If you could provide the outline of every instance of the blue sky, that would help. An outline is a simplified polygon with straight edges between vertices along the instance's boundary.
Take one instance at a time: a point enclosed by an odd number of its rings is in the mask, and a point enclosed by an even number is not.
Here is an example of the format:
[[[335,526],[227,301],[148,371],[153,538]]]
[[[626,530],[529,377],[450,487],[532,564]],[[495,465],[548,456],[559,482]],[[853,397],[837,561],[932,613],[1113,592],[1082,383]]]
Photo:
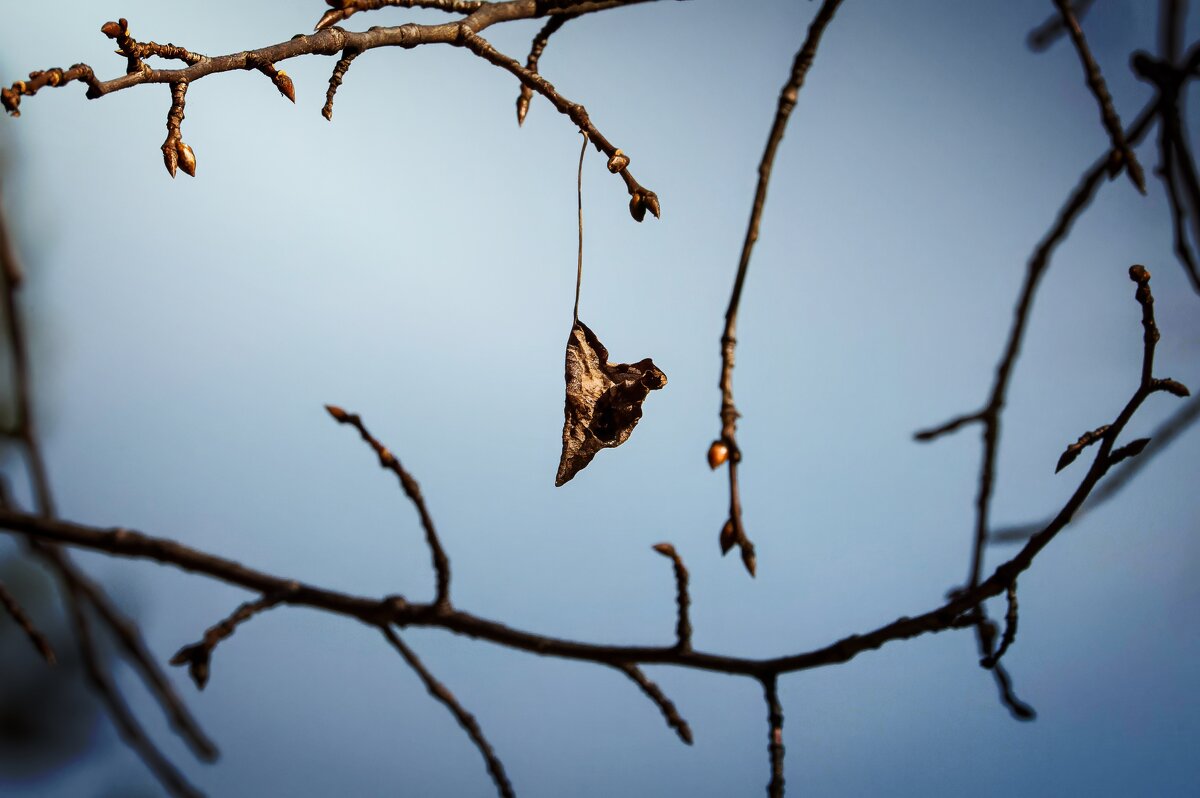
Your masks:
[[[562,418],[562,358],[574,291],[576,131],[540,98],[518,129],[515,80],[464,51],[446,47],[363,54],[351,68],[329,124],[320,115],[331,59],[294,60],[295,107],[257,73],[220,74],[191,86],[182,134],[199,159],[197,179],[166,177],[159,152],[170,93],[154,85],[87,102],[80,87],[40,93],[0,126],[9,171],[4,198],[32,276],[29,294],[46,449],[63,516],[84,522],[130,526],[313,583],[363,594],[428,598],[433,583],[414,511],[354,435],[325,417],[325,402],[357,411],[418,477],[453,563],[455,600],[464,608],[533,631],[602,642],[666,642],[674,627],[671,569],[649,546],[670,539],[691,570],[696,646],[754,657],[796,652],[930,608],[966,575],[980,443],[975,429],[924,447],[910,433],[983,403],[1029,255],[1080,174],[1107,143],[1072,50],[1030,54],[1023,40],[1053,4],[847,1],[828,30],[780,151],[742,308],[737,376],[747,528],[760,552],[756,581],[716,550],[727,496],[703,455],[718,430],[718,336],[774,104],[815,4],[699,2],[642,5],[570,22],[552,39],[541,68],[631,158],[634,174],[661,197],[663,220],[632,223],[623,186],[592,152],[584,165],[585,259],[581,315],[620,361],[652,356],[669,378],[628,443],[555,490]],[[1063,533],[1021,580],[1021,632],[1007,659],[1019,693],[1041,713],[1035,724],[1016,724],[1000,706],[968,632],[920,638],[782,681],[789,786],[813,795],[1179,794],[1195,783],[1197,559],[1196,436],[1193,432],[1155,460],[1123,495]],[[281,609],[255,620],[218,649],[204,694],[176,680],[224,753],[216,766],[193,764],[130,672],[119,672],[133,704],[186,773],[211,795],[489,795],[491,782],[466,736],[371,629],[308,611]],[[624,676],[597,667],[546,660],[431,631],[404,636],[477,717],[523,796],[759,794],[767,779],[765,712],[757,683],[689,671],[651,669],[695,730],[696,745],[683,747]],[[1038,519],[1065,501],[1083,469],[1052,474],[1059,452],[1082,432],[1112,419],[1136,386],[1142,337],[1127,266],[1151,268],[1161,330],[1158,373],[1200,386],[1200,314],[1171,250],[1169,220],[1157,180],[1142,199],[1123,177],[1107,185],[1055,259],[1038,301],[1005,416],[994,516],[997,525]],[[0,50],[5,83],[32,69],[87,61],[105,78],[124,69],[99,25],[123,14],[134,35],[215,55],[284,40],[312,27],[321,3],[86,3],[24,4],[8,10]],[[164,660],[247,597],[244,593],[166,568],[82,556],[142,621],[151,649]],[[1152,95],[1126,68],[1129,51],[1155,48],[1154,3],[1100,2],[1084,24],[1125,121]],[[150,784],[134,756],[102,732],[91,756],[42,782],[3,786],[6,795],[89,795]],[[539,22],[487,33],[498,48],[522,58]],[[1152,430],[1178,403],[1157,394],[1131,426],[1129,438]],[[353,29],[436,17],[392,9],[351,19]],[[1138,150],[1151,176],[1155,153]]]

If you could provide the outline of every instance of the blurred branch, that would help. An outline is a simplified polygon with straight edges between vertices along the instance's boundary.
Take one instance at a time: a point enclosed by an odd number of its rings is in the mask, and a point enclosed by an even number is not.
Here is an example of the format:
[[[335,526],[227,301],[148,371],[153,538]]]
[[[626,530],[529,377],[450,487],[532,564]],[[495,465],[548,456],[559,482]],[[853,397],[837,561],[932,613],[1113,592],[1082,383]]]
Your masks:
[[[1036,53],[1046,50],[1062,36],[1066,31],[1061,13],[1055,13],[1036,28],[1031,31],[1027,38],[1027,46]],[[1076,20],[1082,20],[1096,0],[1078,0],[1070,6]]]
[[[26,635],[35,649],[49,665],[55,665],[56,657],[52,647],[47,639],[34,625],[32,621],[16,599],[1,581],[0,584],[0,605]]]
[[[1100,68],[1092,54],[1068,0],[1053,0],[1060,13],[1064,26],[1069,34],[1084,70],[1087,84],[1098,104],[1103,125],[1109,135],[1114,156],[1109,163],[1109,176],[1114,177],[1123,165],[1132,182],[1141,194],[1146,195],[1145,179],[1142,168],[1129,144],[1125,139],[1121,121],[1115,109]]]

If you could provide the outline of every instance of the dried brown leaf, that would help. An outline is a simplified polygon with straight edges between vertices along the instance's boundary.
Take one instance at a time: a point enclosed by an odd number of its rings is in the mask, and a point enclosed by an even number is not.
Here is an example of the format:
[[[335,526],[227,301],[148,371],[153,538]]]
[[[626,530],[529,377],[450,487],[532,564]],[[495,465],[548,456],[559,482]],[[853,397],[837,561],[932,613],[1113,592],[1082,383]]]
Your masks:
[[[625,442],[642,416],[642,404],[649,392],[664,387],[667,382],[666,375],[647,358],[633,364],[615,364],[608,362],[608,350],[582,321],[575,321],[566,349],[565,375],[566,385],[565,417],[562,454],[555,482],[556,486],[563,485],[588,464],[600,449],[616,447]]]

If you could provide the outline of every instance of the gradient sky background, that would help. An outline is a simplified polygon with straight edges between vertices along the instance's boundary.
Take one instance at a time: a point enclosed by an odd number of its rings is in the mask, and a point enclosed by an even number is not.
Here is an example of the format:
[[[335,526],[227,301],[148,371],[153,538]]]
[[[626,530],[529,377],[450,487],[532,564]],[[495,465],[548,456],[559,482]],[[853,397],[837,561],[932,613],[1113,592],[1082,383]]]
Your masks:
[[[695,1],[609,11],[566,25],[544,54],[542,72],[632,158],[633,173],[662,198],[663,220],[632,223],[623,186],[591,151],[584,165],[586,248],[581,315],[620,361],[652,356],[669,377],[631,439],[555,490],[562,418],[562,352],[572,316],[577,132],[541,98],[518,129],[513,77],[454,47],[369,52],[354,62],[329,123],[320,116],[331,58],[287,62],[298,96],[293,107],[258,73],[216,75],[190,87],[182,135],[198,155],[199,177],[168,179],[160,155],[169,90],[146,86],[88,103],[78,85],[25,99],[22,119],[1,121],[7,210],[32,277],[28,295],[46,450],[62,516],[81,522],[130,526],[296,578],[361,594],[429,598],[433,582],[414,510],[354,434],[327,419],[324,402],[358,412],[419,479],[452,560],[457,604],[520,628],[605,643],[665,643],[674,632],[673,579],[651,544],[672,540],[690,567],[696,647],[757,657],[796,652],[933,607],[966,575],[980,445],[977,429],[923,447],[910,433],[982,404],[1029,255],[1078,177],[1106,148],[1106,137],[1070,46],[1030,54],[1024,40],[1053,4],[847,1],[828,30],[780,153],[743,304],[736,378],[747,527],[760,552],[756,581],[716,548],[726,502],[724,474],[710,474],[703,453],[718,430],[718,338],[764,141],[782,85],[816,4]],[[807,795],[1178,795],[1196,786],[1197,693],[1200,436],[1193,432],[1157,458],[1117,500],[1068,529],[1020,580],[1021,631],[1005,662],[1040,719],[1019,725],[1000,705],[968,631],[925,637],[782,681],[788,786]],[[477,751],[375,631],[311,611],[280,609],[255,620],[217,650],[210,685],[199,695],[179,670],[176,682],[223,751],[215,767],[194,763],[127,668],[117,671],[132,703],[171,757],[210,795],[490,795],[493,791]],[[442,633],[414,630],[404,636],[482,724],[522,796],[757,795],[767,782],[765,709],[756,682],[687,671],[649,669],[694,728],[696,745],[684,747],[626,678],[601,667],[538,658]],[[994,518],[998,525],[1039,519],[1065,501],[1085,466],[1052,474],[1059,452],[1083,431],[1110,421],[1136,387],[1142,335],[1128,265],[1151,268],[1161,331],[1157,373],[1200,387],[1200,305],[1171,254],[1169,219],[1158,180],[1142,199],[1124,177],[1108,184],[1056,258],[1039,297],[1005,417]],[[311,28],[322,2],[13,3],[0,36],[2,79],[85,60],[106,78],[124,69],[99,25],[122,14],[136,36],[217,55],[276,42]],[[153,652],[164,660],[247,597],[246,592],[151,564],[80,555],[141,621]],[[1155,49],[1155,3],[1105,0],[1084,24],[1126,122],[1153,96],[1126,68],[1132,49]],[[0,781],[6,797],[155,794],[158,788],[103,721],[89,757],[41,781]],[[1158,393],[1130,426],[1127,440],[1151,430],[1180,405]],[[537,22],[485,33],[498,48],[523,59]],[[351,29],[441,17],[392,9],[351,19]],[[1157,156],[1140,148],[1149,177]]]

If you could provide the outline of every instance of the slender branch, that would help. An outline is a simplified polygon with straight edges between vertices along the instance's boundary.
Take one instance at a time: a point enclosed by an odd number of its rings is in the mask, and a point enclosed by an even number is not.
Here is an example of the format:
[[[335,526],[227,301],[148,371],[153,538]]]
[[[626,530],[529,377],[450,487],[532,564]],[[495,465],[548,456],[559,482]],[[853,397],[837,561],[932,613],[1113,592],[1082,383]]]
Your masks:
[[[408,49],[427,44],[448,44],[467,48],[494,65],[510,72],[530,89],[543,95],[590,138],[597,150],[607,155],[610,171],[621,176],[630,195],[630,211],[635,220],[642,221],[647,211],[657,217],[662,213],[657,195],[640,184],[628,169],[628,158],[593,125],[584,107],[561,96],[549,81],[498,51],[477,33],[495,24],[548,16],[578,16],[651,0],[560,0],[551,9],[541,0],[515,0],[481,4],[444,0],[419,0],[373,4],[378,0],[354,0],[328,12],[316,32],[255,50],[210,57],[179,49],[162,52],[189,62],[181,69],[156,69],[141,61],[121,77],[100,82],[89,65],[79,63],[65,71],[59,68],[32,73],[30,79],[0,90],[0,103],[11,115],[19,117],[21,98],[34,95],[41,89],[81,82],[87,85],[89,100],[146,83],[169,83],[173,88],[172,114],[177,108],[182,119],[182,97],[175,94],[179,88],[213,74],[237,70],[256,69],[271,77],[285,97],[295,98],[290,78],[283,82],[273,65],[298,56],[340,54],[347,67],[346,53],[360,53],[379,47],[399,47]],[[385,5],[430,8],[469,14],[460,20],[438,25],[407,24],[396,27],[375,27],[363,32],[348,32],[333,24],[356,11]],[[167,168],[173,177],[175,164],[189,163],[182,149],[192,152],[174,133],[170,118],[168,140],[162,147]],[[120,37],[123,23],[111,21],[101,28],[105,35]],[[331,94],[327,93],[326,117],[332,116]],[[331,92],[337,90],[331,77]]]
[[[56,656],[51,645],[47,639],[37,628],[17,600],[1,581],[0,584],[0,604],[8,614],[27,636],[33,646],[49,665],[54,665],[56,661]]]
[[[746,534],[743,524],[737,472],[742,456],[736,437],[738,413],[734,400],[733,389],[737,323],[740,301],[753,248],[759,236],[759,228],[775,155],[805,79],[814,61],[821,37],[843,0],[824,0],[810,25],[805,39],[794,59],[790,74],[780,93],[775,116],[758,169],[758,180],[751,212],[727,311],[721,341],[722,368],[718,386],[721,392],[721,434],[718,442],[727,448],[729,479],[729,516],[722,534],[722,551],[728,551],[725,541],[731,539],[741,548],[743,563],[752,577],[756,571],[756,559],[753,545]]]
[[[778,699],[777,678],[773,675],[761,680],[768,711],[768,750],[771,774],[767,791],[769,798],[783,798],[785,785],[784,770],[784,758],[785,750],[783,742],[782,729],[784,720],[782,706]]]
[[[1055,13],[1036,28],[1031,31],[1027,38],[1027,46],[1037,53],[1047,49],[1063,35],[1066,31],[1061,14]],[[1095,0],[1077,0],[1071,7],[1076,20],[1082,20],[1093,4]]]
[[[982,422],[986,415],[981,411],[958,416],[938,426],[919,431],[914,434],[914,439],[921,442],[929,442],[955,431],[969,424]]]
[[[1121,121],[1115,109],[1101,71],[1092,54],[1068,0],[1053,0],[1061,15],[1064,26],[1069,34],[1084,70],[1087,84],[1098,104],[1103,124],[1110,137],[1113,151],[1121,157],[1110,162],[1109,177],[1116,175],[1122,165],[1126,168],[1130,179],[1141,194],[1146,195],[1144,173],[1125,137]]]
[[[500,795],[504,798],[513,798],[515,794],[502,765],[479,726],[475,718],[463,708],[451,691],[435,678],[416,655],[388,625],[384,624],[379,627],[384,636],[419,677],[430,694],[448,708],[483,756],[489,773]]]
[[[1004,655],[1015,640],[1018,622],[1017,584],[1016,579],[1008,586],[1007,595],[1006,625],[1000,645],[992,654],[981,661],[982,666],[986,668],[995,668],[999,661]]]
[[[188,665],[190,675],[197,688],[203,690],[208,681],[210,673],[210,662],[212,654],[218,644],[231,636],[239,625],[277,605],[288,593],[281,592],[264,596],[259,599],[243,603],[231,614],[207,630],[199,642],[182,647],[170,660],[170,664],[175,666]]]
[[[529,72],[537,73],[539,60],[551,36],[569,20],[573,18],[573,15],[558,15],[552,17],[537,34],[532,41],[530,51],[526,61],[525,67]],[[522,125],[526,117],[533,94],[532,88],[523,82],[516,103],[518,124]]]
[[[693,735],[689,725],[679,714],[673,702],[669,700],[658,685],[647,677],[635,664],[624,662],[618,662],[611,665],[629,677],[659,709],[670,728],[674,729],[676,733],[685,744],[693,745]]]
[[[345,75],[354,59],[360,54],[358,50],[347,49],[342,52],[342,56],[337,62],[331,74],[326,95],[326,102],[322,109],[322,114],[327,120],[332,121],[333,105],[336,93],[343,81]]]
[[[441,544],[433,521],[427,509],[418,484],[390,451],[371,435],[357,414],[351,414],[334,405],[327,405],[326,410],[339,424],[348,424],[357,429],[362,439],[370,445],[377,455],[382,468],[392,471],[397,477],[406,495],[417,510],[431,554],[432,565],[436,575],[436,595],[435,606],[448,608],[450,604],[449,592],[451,575],[449,560]]]
[[[94,609],[103,623],[116,639],[169,718],[172,727],[189,745],[198,757],[205,761],[215,761],[218,752],[170,685],[157,661],[149,651],[136,626],[120,613],[101,589],[86,576],[63,551],[52,545],[30,541],[31,548],[56,571],[63,588],[63,600],[76,619],[76,628],[90,634],[86,618],[77,602],[84,601]],[[54,516],[54,501],[35,426],[28,352],[22,313],[16,296],[22,284],[22,272],[10,239],[0,202],[0,293],[3,299],[7,341],[13,364],[13,384],[16,397],[16,434],[28,463],[39,514],[48,519]],[[102,699],[115,712],[122,711],[119,699],[101,694]],[[105,678],[92,678],[92,685],[103,694]],[[97,661],[86,664],[89,670],[103,674],[103,666]],[[82,653],[95,652],[89,639],[80,643]],[[6,496],[0,506],[11,509]]]
[[[690,623],[688,610],[690,602],[688,591],[688,573],[681,558],[673,546],[668,543],[662,543],[652,546],[654,550],[672,561],[676,584],[677,598],[677,621],[676,628],[677,646],[681,649],[687,649],[691,647],[692,628]]]
[[[74,625],[76,640],[85,669],[96,693],[105,704],[119,734],[129,747],[135,751],[167,791],[178,798],[202,798],[203,794],[190,784],[186,779],[152,742],[125,702],[111,676],[104,667],[94,642],[90,625],[82,607],[83,599],[68,581],[64,586],[73,600],[66,602]]]

